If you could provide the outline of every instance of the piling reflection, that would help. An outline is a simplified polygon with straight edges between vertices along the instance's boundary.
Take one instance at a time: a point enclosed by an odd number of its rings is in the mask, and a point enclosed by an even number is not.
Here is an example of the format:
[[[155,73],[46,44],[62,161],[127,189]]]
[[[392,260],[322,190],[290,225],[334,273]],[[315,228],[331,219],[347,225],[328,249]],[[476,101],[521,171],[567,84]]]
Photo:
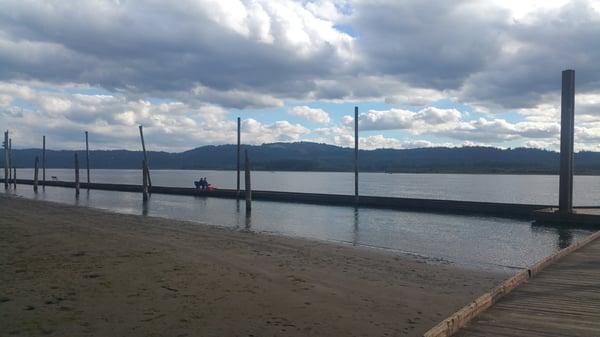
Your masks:
[[[558,228],[558,246],[561,250],[571,245],[573,241],[573,235],[572,231],[564,228]]]
[[[555,246],[559,249],[563,249],[569,246],[573,243],[574,235],[574,230],[584,230],[588,228],[585,226],[579,226],[575,224],[561,224],[538,221],[534,221],[532,224],[532,231],[551,231],[555,234],[556,240]]]
[[[352,234],[353,232],[353,238],[352,242],[353,246],[356,246],[359,242],[359,229],[360,217],[359,208],[355,206],[353,216],[354,223],[353,224],[353,229]]]
[[[142,215],[147,216],[148,216],[149,212],[150,206],[149,207],[151,200],[150,202],[150,198],[146,201],[142,201]]]
[[[248,211],[245,214],[244,220],[245,220],[244,226],[244,230],[246,231],[250,231],[251,229],[252,222],[251,213],[252,212]]]

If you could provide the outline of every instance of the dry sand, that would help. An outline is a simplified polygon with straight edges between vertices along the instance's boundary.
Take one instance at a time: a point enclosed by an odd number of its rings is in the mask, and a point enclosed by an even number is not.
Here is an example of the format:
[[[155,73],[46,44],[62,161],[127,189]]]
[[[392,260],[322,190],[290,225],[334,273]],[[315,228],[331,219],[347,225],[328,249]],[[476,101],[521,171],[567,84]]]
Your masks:
[[[0,336],[372,336],[417,336],[495,284],[507,275],[467,270],[448,264],[435,264],[421,258],[372,249],[237,231],[187,222],[158,218],[117,214],[86,208],[0,196]]]

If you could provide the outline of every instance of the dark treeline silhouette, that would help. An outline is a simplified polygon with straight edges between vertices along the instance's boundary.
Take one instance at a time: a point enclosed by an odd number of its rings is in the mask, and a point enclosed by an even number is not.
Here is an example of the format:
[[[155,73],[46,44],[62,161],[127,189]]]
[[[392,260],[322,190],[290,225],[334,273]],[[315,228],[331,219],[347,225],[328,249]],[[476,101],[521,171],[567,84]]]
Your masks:
[[[490,147],[466,147],[454,148],[436,147],[438,148],[361,150],[359,167],[362,172],[406,172],[489,173],[541,173],[554,174],[558,173],[559,159],[558,153],[544,150],[523,148],[501,149]],[[308,142],[297,143],[275,143],[256,146],[243,145],[250,151],[254,170],[321,171],[353,171],[353,149]],[[149,160],[151,169],[222,169],[233,170],[236,166],[236,145],[219,145],[217,146],[205,146],[179,153],[157,152],[149,151]],[[92,168],[113,169],[140,169],[143,158],[142,151],[112,150],[90,150],[90,164]],[[600,174],[600,153],[590,152],[580,152],[575,155],[575,171],[580,174]],[[47,168],[73,168],[74,151],[60,150],[47,150]],[[19,168],[33,166],[35,156],[41,156],[41,149],[13,149],[13,164]],[[85,158],[85,151],[77,151],[79,158]],[[3,165],[4,155],[0,149],[0,164]],[[84,167],[82,162],[79,167]]]

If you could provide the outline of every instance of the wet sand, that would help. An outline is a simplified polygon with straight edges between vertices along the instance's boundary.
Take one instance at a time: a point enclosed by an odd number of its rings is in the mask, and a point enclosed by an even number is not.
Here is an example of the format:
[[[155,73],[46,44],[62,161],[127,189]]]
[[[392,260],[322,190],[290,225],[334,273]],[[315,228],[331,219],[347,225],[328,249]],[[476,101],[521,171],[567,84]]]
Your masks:
[[[508,275],[472,270],[389,251],[238,231],[195,223],[158,218],[117,214],[93,209],[11,197],[0,196],[0,335],[13,336],[362,336],[418,336]]]

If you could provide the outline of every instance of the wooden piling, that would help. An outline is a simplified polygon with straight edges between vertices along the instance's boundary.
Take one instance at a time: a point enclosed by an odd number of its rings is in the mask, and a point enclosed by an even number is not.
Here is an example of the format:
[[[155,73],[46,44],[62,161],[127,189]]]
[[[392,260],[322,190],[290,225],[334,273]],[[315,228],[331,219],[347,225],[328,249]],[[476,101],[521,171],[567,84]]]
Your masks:
[[[46,141],[46,137],[44,134],[43,138],[43,142],[42,159],[42,186],[44,186],[45,188],[46,182]]]
[[[239,116],[237,119],[237,193],[239,197],[240,191],[240,160],[241,140],[241,121]]]
[[[12,140],[13,139],[9,138],[8,153],[8,166],[9,176],[9,180],[12,181],[12,144]],[[9,184],[10,186],[10,181]]]
[[[34,175],[33,188],[34,192],[36,192],[37,194],[38,188],[38,175],[39,157],[37,156],[35,157],[34,166]]]
[[[87,179],[87,183],[89,187],[90,181],[90,174],[89,155],[89,150],[88,135],[88,131],[85,131],[86,152],[86,163]]]
[[[142,146],[145,165],[145,171],[147,172],[147,176],[148,186],[151,187],[152,185],[151,178],[149,172],[149,162],[147,156],[143,131],[143,126],[139,124],[139,128]]]
[[[142,163],[142,179],[143,177],[142,186],[142,190],[143,200],[145,203],[148,199],[148,175],[147,164],[145,160],[143,160]]]
[[[354,140],[355,144],[354,155],[354,179],[355,191],[354,195],[355,197],[355,201],[357,204],[359,200],[358,173],[358,152],[359,148],[358,123],[358,108],[359,107],[355,106],[355,116],[354,121],[355,135]]]
[[[251,175],[250,170],[251,170],[249,157],[248,156],[248,151],[246,148],[245,153],[245,189],[246,211],[250,213],[252,206],[252,198],[251,179]]]
[[[17,180],[16,167],[13,167],[13,186],[16,190],[17,184]]]
[[[79,166],[78,155],[76,152],[74,155],[75,176],[75,190],[76,196],[79,196],[80,192]]]
[[[8,149],[8,136],[9,132],[7,129],[4,134],[4,140],[3,144],[4,148],[4,156],[5,154],[4,162],[4,181],[5,189],[9,189],[8,177],[9,179],[9,174],[8,170],[9,168],[8,163],[9,161],[8,156],[9,158]]]
[[[575,90],[575,70],[566,70],[562,72],[561,120],[560,153],[559,199],[559,211],[562,213],[572,213],[573,203],[573,178],[574,144],[574,112]]]

